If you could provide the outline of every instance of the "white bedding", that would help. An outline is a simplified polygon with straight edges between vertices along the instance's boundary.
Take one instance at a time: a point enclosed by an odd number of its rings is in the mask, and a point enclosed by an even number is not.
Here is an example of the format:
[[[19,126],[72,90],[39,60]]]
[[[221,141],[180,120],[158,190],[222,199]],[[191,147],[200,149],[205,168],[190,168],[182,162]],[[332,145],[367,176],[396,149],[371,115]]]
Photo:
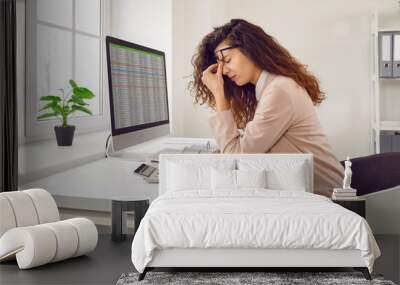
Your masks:
[[[364,218],[334,203],[328,198],[307,192],[257,189],[243,189],[239,191],[200,192],[196,191],[167,192],[154,200],[140,224],[132,244],[132,261],[136,269],[141,273],[152,259],[154,249],[175,248],[290,248],[313,249],[358,249],[370,272],[372,272],[374,260],[380,256],[380,251],[372,234],[370,227]]]

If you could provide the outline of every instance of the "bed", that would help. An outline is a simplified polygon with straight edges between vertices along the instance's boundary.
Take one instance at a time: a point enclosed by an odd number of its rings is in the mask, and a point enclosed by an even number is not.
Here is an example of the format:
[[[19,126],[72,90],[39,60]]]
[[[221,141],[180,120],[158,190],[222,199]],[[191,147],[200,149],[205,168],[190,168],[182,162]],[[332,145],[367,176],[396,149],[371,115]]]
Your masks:
[[[369,226],[364,218],[332,202],[329,198],[313,193],[313,154],[242,154],[232,155],[210,154],[199,155],[187,154],[160,155],[160,172],[159,197],[152,202],[135,235],[132,244],[132,262],[140,274],[139,279],[143,279],[147,271],[155,268],[190,267],[232,267],[238,269],[260,267],[351,267],[362,271],[366,279],[370,280],[374,262],[381,254]]]

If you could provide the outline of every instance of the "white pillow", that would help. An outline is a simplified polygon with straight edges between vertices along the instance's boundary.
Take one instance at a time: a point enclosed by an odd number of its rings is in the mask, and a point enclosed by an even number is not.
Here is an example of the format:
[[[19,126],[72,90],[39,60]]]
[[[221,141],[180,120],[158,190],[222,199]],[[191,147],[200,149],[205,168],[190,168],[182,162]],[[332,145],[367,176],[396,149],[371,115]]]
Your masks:
[[[211,170],[211,189],[214,190],[223,189],[234,190],[236,187],[236,170],[226,169],[217,169],[213,167]]]
[[[218,169],[212,168],[211,173],[211,190],[239,190],[242,188],[266,188],[266,170],[238,170],[222,169]]]
[[[209,179],[205,178],[209,175],[209,167],[185,167],[184,165],[175,163],[170,163],[168,171],[169,173],[168,181],[170,182],[168,188],[174,191],[182,191],[192,189],[205,189],[209,187]]]
[[[308,182],[307,175],[307,171],[305,162],[301,162],[303,163],[298,163],[293,165],[290,169],[270,169],[267,174],[268,188],[276,190],[301,191],[306,192],[307,190]]]
[[[269,160],[257,159],[249,161],[250,160],[244,160],[238,159],[238,168],[241,170],[253,170],[266,169],[267,183],[267,189],[278,190],[301,191],[306,191],[310,188],[309,173],[308,165],[306,161],[286,160]]]
[[[267,173],[265,169],[261,169],[263,170],[236,170],[236,179],[237,187],[238,189],[243,188],[266,188],[267,186],[267,177],[266,175]]]
[[[167,182],[166,187],[167,191],[181,191],[197,189],[198,190],[211,190],[211,168],[220,169],[234,169],[235,165],[235,160],[223,161],[197,161],[193,163],[187,160],[178,161],[169,161],[167,165]]]
[[[211,189],[214,190],[223,189],[227,189],[232,190],[236,188],[236,170],[230,169],[217,169],[213,166],[211,169]]]

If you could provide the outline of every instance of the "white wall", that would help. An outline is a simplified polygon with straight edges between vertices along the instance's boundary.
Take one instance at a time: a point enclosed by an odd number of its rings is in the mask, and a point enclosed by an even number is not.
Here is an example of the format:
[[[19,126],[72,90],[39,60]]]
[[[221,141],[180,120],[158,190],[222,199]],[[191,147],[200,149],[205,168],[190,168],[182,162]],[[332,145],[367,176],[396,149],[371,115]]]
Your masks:
[[[321,124],[337,157],[341,160],[347,156],[354,157],[371,154],[373,151],[370,144],[371,133],[370,118],[370,47],[370,11],[375,7],[385,10],[396,9],[400,11],[396,0],[332,0],[326,1],[304,0],[299,1],[285,0],[252,0],[248,1],[234,0],[173,0],[173,57],[174,71],[173,100],[175,110],[179,110],[180,119],[176,129],[179,135],[209,137],[211,133],[208,124],[209,109],[201,107],[193,108],[193,101],[185,87],[191,78],[183,78],[192,73],[190,59],[202,37],[212,31],[212,27],[221,25],[233,18],[243,18],[261,26],[265,31],[273,36],[320,79],[322,89],[326,92],[327,98],[317,109]]]
[[[111,35],[115,37],[141,45],[160,50],[165,52],[166,58],[167,85],[168,89],[170,112],[172,116],[171,122],[174,118],[174,109],[171,103],[172,93],[172,41],[172,5],[171,0],[149,0],[145,1],[135,0],[111,0]]]

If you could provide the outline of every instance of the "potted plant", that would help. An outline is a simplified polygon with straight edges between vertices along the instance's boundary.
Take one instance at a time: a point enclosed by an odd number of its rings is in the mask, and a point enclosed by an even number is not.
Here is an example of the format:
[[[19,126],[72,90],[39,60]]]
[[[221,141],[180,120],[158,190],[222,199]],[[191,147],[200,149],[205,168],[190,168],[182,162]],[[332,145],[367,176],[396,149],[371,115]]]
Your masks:
[[[77,111],[83,112],[92,115],[91,111],[84,106],[89,105],[84,101],[95,97],[92,91],[87,88],[77,85],[75,81],[71,79],[69,82],[71,89],[66,95],[63,89],[58,89],[62,96],[53,95],[41,96],[39,100],[49,102],[39,110],[41,111],[48,110],[51,112],[37,116],[38,119],[42,119],[52,117],[60,118],[62,125],[54,127],[58,146],[68,146],[72,145],[73,138],[75,129],[75,125],[68,125],[68,116]]]

